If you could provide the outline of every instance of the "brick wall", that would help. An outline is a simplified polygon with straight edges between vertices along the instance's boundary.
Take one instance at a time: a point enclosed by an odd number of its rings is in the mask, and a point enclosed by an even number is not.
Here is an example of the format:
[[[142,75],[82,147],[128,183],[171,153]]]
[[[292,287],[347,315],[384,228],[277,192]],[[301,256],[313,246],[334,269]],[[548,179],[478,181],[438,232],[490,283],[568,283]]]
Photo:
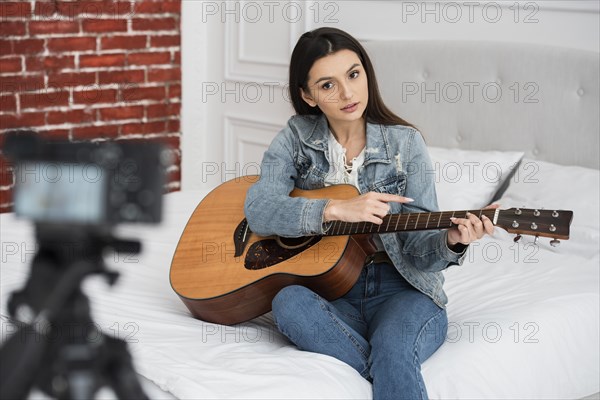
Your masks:
[[[148,140],[159,141],[172,148],[174,162],[168,169],[168,181],[165,191],[171,191],[180,189],[180,125],[181,83],[180,20],[181,0],[147,0],[125,1],[92,0],[72,1],[57,0],[31,1],[0,1],[0,149],[5,131],[15,128],[31,128],[50,138],[68,139],[72,141],[89,140]],[[0,155],[0,213],[12,209],[13,167]]]

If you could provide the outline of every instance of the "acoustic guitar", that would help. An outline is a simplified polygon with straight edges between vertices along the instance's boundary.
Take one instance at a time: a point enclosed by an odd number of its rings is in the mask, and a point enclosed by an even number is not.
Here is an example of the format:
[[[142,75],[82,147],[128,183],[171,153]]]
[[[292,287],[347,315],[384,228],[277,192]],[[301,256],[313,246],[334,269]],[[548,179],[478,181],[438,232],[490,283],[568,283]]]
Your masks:
[[[367,256],[374,250],[370,234],[381,233],[451,228],[451,217],[465,218],[467,211],[478,216],[486,215],[494,224],[512,233],[554,238],[550,244],[557,245],[560,239],[568,239],[573,212],[561,210],[538,210],[513,208],[505,210],[493,209],[393,214],[385,216],[381,225],[366,222],[352,223],[333,221],[325,235],[298,238],[262,237],[251,232],[243,212],[247,189],[258,180],[258,176],[243,176],[223,183],[207,195],[199,204],[189,219],[176,248],[170,271],[170,285],[195,317],[205,321],[228,325],[243,322],[270,311],[272,298],[284,287],[296,284],[306,286],[330,300],[343,296],[357,281]],[[290,195],[294,197],[346,199],[359,195],[357,189],[350,185],[338,185],[310,191],[295,189]]]

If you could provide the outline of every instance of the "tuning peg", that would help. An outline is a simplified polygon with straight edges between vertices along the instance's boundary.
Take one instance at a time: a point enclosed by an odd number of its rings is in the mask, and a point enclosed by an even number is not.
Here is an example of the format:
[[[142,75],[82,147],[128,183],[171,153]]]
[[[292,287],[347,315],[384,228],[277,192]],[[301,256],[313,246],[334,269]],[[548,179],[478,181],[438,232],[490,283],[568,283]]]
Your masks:
[[[534,238],[533,244],[536,245],[539,238],[539,237],[537,234]]]
[[[522,236],[519,234],[517,234],[513,240],[515,243],[519,241],[520,240]]]
[[[550,245],[553,247],[558,247],[560,245],[560,241],[557,239],[553,239],[550,241]]]

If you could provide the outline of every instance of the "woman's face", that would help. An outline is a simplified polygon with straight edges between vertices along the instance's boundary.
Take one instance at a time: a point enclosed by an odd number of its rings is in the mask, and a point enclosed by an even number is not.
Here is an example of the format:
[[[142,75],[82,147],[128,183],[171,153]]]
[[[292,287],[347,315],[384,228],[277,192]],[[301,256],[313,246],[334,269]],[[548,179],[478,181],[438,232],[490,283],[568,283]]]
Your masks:
[[[344,49],[328,55],[317,60],[310,69],[307,83],[308,92],[301,90],[303,100],[312,107],[318,106],[328,119],[330,123],[334,122],[345,123],[361,120],[368,101],[368,83],[366,73],[357,54],[350,50]]]

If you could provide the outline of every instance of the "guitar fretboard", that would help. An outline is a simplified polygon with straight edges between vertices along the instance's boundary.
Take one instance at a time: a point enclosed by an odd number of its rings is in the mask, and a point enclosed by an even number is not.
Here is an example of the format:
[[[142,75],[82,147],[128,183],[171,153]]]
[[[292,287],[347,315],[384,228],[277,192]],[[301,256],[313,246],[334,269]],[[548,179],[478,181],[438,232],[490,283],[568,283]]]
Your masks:
[[[445,211],[437,212],[429,212],[386,215],[383,219],[383,223],[379,225],[369,222],[355,222],[331,221],[331,225],[325,234],[329,236],[350,235],[407,231],[438,229],[444,229],[452,227],[454,223],[449,219],[453,217],[460,218],[466,218],[467,213],[473,214],[481,218],[482,214],[486,216],[494,222],[495,209],[481,209],[479,210]]]

